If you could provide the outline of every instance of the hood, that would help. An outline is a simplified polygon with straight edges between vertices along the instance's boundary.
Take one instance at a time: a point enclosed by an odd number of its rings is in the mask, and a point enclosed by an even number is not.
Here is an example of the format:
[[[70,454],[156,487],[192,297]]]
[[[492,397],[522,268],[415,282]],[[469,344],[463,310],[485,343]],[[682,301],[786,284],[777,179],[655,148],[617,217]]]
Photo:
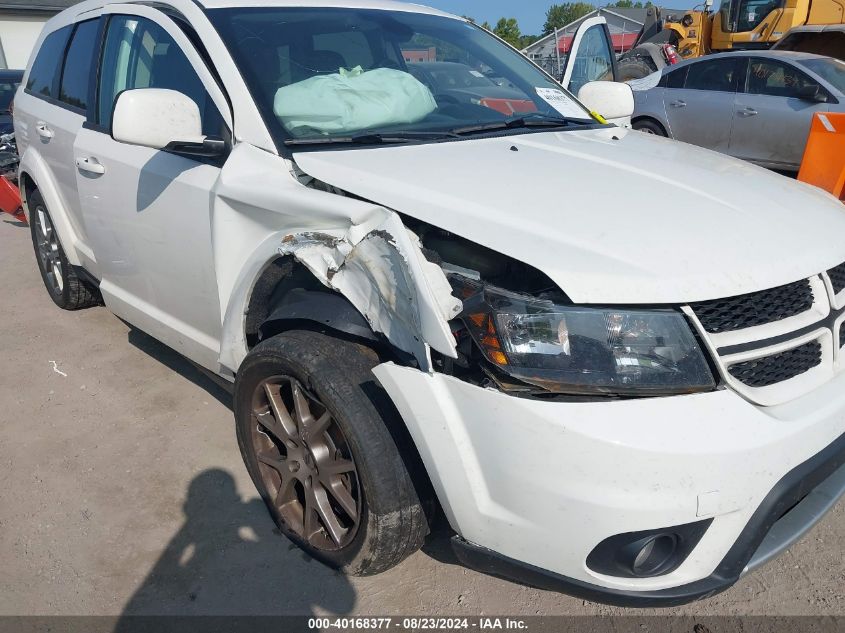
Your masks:
[[[779,286],[823,272],[845,261],[845,206],[821,190],[719,154],[674,141],[617,128],[534,134],[429,144],[296,153],[294,159],[305,174],[515,258],[546,273],[576,303],[613,304],[677,304],[727,297]]]

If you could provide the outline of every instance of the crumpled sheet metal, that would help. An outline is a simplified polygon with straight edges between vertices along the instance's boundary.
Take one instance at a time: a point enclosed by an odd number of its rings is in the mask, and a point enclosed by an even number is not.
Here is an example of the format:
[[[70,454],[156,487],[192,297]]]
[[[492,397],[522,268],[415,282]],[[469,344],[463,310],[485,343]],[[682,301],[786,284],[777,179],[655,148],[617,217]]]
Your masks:
[[[382,333],[393,345],[413,355],[423,371],[433,371],[429,347],[451,358],[457,357],[455,340],[448,322],[461,312],[462,302],[451,295],[451,287],[442,268],[425,260],[418,237],[408,230],[396,213],[387,211],[382,217],[369,219],[365,224],[352,226],[345,232],[307,232],[285,236],[279,248],[279,254],[292,256],[304,265],[325,285],[343,294],[367,319],[374,331]]]

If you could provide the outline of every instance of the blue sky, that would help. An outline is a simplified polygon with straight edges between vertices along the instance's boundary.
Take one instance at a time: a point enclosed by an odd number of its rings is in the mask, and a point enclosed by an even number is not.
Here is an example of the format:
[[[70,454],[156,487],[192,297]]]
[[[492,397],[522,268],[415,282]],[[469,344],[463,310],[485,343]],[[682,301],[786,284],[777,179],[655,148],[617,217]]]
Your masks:
[[[480,23],[486,21],[495,26],[496,22],[502,17],[517,18],[522,34],[527,35],[537,35],[541,34],[548,8],[553,4],[578,0],[406,0],[408,1],[429,6],[455,14],[473,17]],[[596,6],[604,6],[614,0],[585,0]],[[684,2],[659,3],[659,6],[681,7],[686,6]],[[719,2],[715,1],[714,6],[719,8]]]
[[[474,18],[480,23],[486,20],[493,25],[502,17],[515,17],[519,22],[522,33],[535,35],[540,33],[545,22],[546,11],[550,5],[554,4],[553,0],[412,0],[412,1],[456,14],[470,16]]]

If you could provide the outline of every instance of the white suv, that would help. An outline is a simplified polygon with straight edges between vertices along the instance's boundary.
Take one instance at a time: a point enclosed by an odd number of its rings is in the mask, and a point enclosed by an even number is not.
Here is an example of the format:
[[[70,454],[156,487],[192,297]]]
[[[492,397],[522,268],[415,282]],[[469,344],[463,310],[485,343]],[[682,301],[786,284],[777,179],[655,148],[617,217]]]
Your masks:
[[[233,383],[238,444],[256,486],[281,530],[312,556],[352,574],[374,574],[397,564],[422,544],[435,508],[446,513],[460,560],[479,569],[600,601],[643,606],[675,604],[712,595],[788,547],[822,517],[845,491],[845,213],[840,202],[813,188],[710,152],[611,126],[512,48],[463,19],[418,6],[374,1],[216,0],[113,3],[88,0],[48,22],[15,103],[21,184],[44,284],[59,308],[76,309],[97,303]],[[630,115],[627,87],[587,80],[611,77],[614,66],[606,25],[590,23],[576,35],[565,75],[610,118]]]

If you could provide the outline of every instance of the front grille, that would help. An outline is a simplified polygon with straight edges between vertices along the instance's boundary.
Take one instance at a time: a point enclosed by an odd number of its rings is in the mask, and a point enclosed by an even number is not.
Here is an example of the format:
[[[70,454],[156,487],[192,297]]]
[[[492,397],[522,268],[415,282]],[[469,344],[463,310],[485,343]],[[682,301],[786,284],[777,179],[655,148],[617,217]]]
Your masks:
[[[830,277],[835,294],[839,294],[843,290],[845,290],[845,263],[843,263],[827,272]]]
[[[792,379],[804,373],[821,364],[822,358],[822,351],[821,344],[817,341],[812,341],[798,347],[775,355],[731,365],[728,370],[731,375],[744,384],[755,388],[766,387]]]
[[[691,304],[693,310],[706,331],[713,334],[740,330],[774,322],[798,315],[809,310],[813,306],[814,298],[812,287],[807,279],[772,289],[734,297]]]

